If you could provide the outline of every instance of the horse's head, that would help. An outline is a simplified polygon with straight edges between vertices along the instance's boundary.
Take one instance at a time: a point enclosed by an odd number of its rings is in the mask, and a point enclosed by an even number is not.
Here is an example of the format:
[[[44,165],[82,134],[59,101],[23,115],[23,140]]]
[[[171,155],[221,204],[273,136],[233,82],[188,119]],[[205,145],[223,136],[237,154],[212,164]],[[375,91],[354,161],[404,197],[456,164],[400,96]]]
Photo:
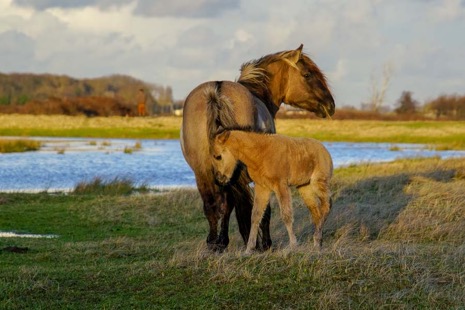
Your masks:
[[[214,173],[216,179],[219,183],[224,185],[228,183],[231,179],[236,169],[238,162],[231,152],[228,148],[226,144],[229,137],[230,133],[229,131],[224,131],[215,136],[213,144],[212,153],[213,158],[212,162]]]
[[[278,88],[282,88],[274,92],[280,92],[282,102],[309,111],[313,112],[319,117],[323,118],[333,115],[335,111],[335,105],[333,97],[323,74],[314,62],[306,55],[302,52],[303,44],[295,50],[287,51],[278,54],[281,59],[270,64],[268,70],[271,71],[270,85],[272,90]],[[287,85],[282,84],[283,78],[287,78]],[[287,71],[287,77],[284,75]]]

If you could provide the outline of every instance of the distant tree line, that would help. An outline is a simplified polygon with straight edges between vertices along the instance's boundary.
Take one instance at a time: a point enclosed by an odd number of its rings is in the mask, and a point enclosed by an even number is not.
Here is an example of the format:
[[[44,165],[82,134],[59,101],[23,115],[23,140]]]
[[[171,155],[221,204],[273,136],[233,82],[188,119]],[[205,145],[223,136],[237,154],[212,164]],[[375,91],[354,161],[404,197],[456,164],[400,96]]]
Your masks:
[[[4,74],[0,73],[0,113],[56,114],[99,116],[124,115],[137,115],[137,94],[140,89],[145,90],[147,115],[165,113],[170,113],[173,105],[172,90],[170,86],[166,87],[154,84],[150,84],[125,75],[115,75],[90,79],[77,79],[62,75],[42,74]]]
[[[129,76],[121,75],[115,75],[90,79],[77,79],[63,75],[41,74],[0,74],[0,113],[51,114],[102,116],[128,115],[133,116],[139,115],[138,110],[139,96],[142,88],[144,94],[146,115],[170,114],[181,111],[184,102],[173,100],[173,92],[171,87],[147,83]],[[394,109],[388,109],[384,103],[386,90],[389,84],[390,70],[386,66],[381,84],[373,81],[372,94],[368,102],[362,103],[361,108],[346,106],[337,106],[336,112],[333,118],[338,119],[372,119],[395,120],[428,119],[465,120],[465,95],[442,95],[427,101],[422,104],[414,99],[412,91],[403,91],[399,98],[394,105]],[[315,117],[312,113],[296,110],[284,105],[277,117],[301,117],[310,118]]]
[[[426,117],[437,119],[464,120],[465,118],[465,96],[453,95],[441,95],[436,98],[427,101],[422,105],[417,101],[413,99],[412,91],[404,91],[401,95],[396,104],[395,112],[399,115],[422,115]]]
[[[337,119],[353,119],[408,120],[465,120],[465,95],[441,95],[435,98],[425,101],[422,105],[419,101],[415,100],[411,91],[403,91],[399,98],[394,105],[394,110],[386,106],[375,105],[369,102],[362,104],[360,109],[350,106],[337,106],[335,114],[332,118]],[[311,113],[294,109],[287,106],[279,111],[278,117],[287,118],[299,118],[301,117],[312,118],[316,117]]]

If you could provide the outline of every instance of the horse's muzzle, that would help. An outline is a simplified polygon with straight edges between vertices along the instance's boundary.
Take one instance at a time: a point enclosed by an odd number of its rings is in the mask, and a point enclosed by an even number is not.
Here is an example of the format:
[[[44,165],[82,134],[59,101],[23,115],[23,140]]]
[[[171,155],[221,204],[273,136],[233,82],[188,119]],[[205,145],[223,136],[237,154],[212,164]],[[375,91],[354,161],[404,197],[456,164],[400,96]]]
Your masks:
[[[215,178],[217,182],[221,185],[226,185],[228,184],[230,180],[230,178],[226,177],[228,176],[222,174],[218,172],[215,173]]]

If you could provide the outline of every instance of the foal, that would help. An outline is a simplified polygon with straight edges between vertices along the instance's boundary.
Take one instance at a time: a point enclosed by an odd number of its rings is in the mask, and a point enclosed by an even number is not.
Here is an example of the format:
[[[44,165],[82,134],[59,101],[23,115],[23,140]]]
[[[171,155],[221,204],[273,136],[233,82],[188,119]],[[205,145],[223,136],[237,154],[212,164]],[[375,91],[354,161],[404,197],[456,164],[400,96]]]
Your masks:
[[[312,220],[315,225],[314,240],[314,246],[320,249],[322,242],[322,227],[330,210],[331,206],[329,183],[332,176],[333,168],[332,158],[326,148],[319,141],[309,138],[292,138],[276,134],[267,134],[251,132],[240,130],[226,130],[216,135],[213,146],[213,163],[216,179],[223,184],[227,184],[231,178],[239,161],[246,165],[249,176],[255,182],[255,194],[251,221],[252,225],[247,245],[246,253],[250,253],[255,246],[259,225],[270,197],[271,192],[275,193],[279,203],[281,216],[288,232],[291,247],[297,246],[297,241],[292,227],[293,219],[292,201],[290,187],[295,185],[311,213]]]

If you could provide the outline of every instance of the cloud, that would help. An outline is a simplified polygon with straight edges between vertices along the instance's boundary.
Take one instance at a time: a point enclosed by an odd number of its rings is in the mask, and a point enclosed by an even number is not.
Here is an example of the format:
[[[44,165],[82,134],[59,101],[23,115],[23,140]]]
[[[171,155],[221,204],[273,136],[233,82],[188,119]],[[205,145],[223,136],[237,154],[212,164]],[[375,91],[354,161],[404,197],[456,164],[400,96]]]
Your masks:
[[[204,81],[223,79],[234,80],[238,75],[241,64],[270,53],[297,48],[303,42],[305,51],[327,75],[338,104],[357,105],[369,96],[371,74],[380,71],[385,63],[391,63],[395,69],[387,95],[387,102],[394,102],[403,90],[413,91],[418,101],[444,92],[462,91],[465,80],[465,60],[461,54],[465,47],[461,33],[465,26],[465,1],[461,0],[389,0],[355,0],[351,1],[329,0],[299,0],[288,2],[277,0],[191,0],[152,1],[146,0],[0,0],[0,71],[25,71],[58,73],[79,77],[92,77],[118,73],[131,75],[148,82],[172,86],[175,98],[182,99],[193,88]]]
[[[233,9],[238,9],[240,5],[240,0],[180,0],[164,1],[160,0],[156,1],[146,0],[139,0],[135,12],[145,16],[157,16],[161,17],[172,16],[183,17],[206,18],[219,16],[226,11]]]
[[[431,6],[429,13],[431,18],[436,21],[448,21],[465,18],[465,2],[462,0],[443,0],[441,1],[437,1],[441,3],[435,3],[435,5]]]
[[[81,8],[89,6],[95,6],[103,9],[113,7],[118,7],[132,2],[132,0],[68,0],[64,1],[60,0],[13,0],[12,3],[18,6],[27,7],[35,9],[40,11],[45,10],[51,8],[61,8],[68,9],[77,8]]]
[[[10,30],[2,33],[0,33],[0,67],[2,71],[7,72],[29,71],[33,64],[35,43],[33,39],[22,33],[14,30]]]
[[[173,0],[169,1],[159,0],[80,0],[69,0],[65,1],[59,0],[13,0],[13,3],[19,6],[28,7],[38,10],[44,10],[52,8],[60,8],[65,9],[91,7],[92,6],[101,9],[116,8],[130,4],[134,2],[136,3],[134,12],[140,15],[154,17],[162,17],[173,16],[180,17],[203,18],[219,16],[224,12],[233,9],[238,9],[240,6],[240,0]]]

